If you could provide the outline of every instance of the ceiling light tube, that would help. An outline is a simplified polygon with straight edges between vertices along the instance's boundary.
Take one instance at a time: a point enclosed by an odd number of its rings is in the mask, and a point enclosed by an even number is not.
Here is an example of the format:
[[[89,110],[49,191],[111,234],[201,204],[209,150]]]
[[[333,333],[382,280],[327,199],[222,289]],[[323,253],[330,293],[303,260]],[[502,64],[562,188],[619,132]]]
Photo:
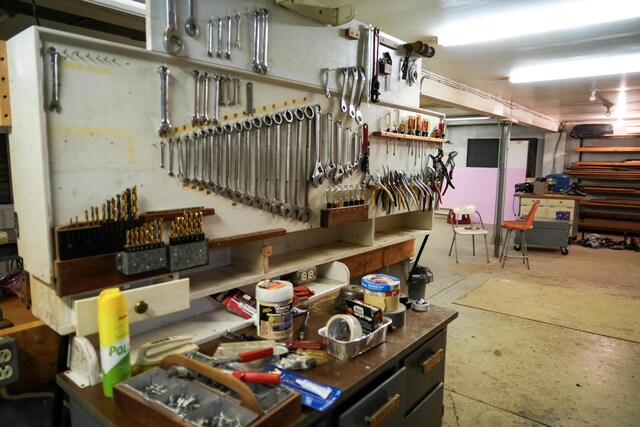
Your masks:
[[[479,116],[472,116],[470,117],[456,117],[448,118],[444,119],[448,122],[455,121],[470,121],[489,120],[490,118],[491,117]]]
[[[509,77],[509,81],[514,84],[579,78],[640,72],[640,54],[629,54],[627,55],[594,57],[578,59],[569,59],[556,62],[519,67],[513,70]]]

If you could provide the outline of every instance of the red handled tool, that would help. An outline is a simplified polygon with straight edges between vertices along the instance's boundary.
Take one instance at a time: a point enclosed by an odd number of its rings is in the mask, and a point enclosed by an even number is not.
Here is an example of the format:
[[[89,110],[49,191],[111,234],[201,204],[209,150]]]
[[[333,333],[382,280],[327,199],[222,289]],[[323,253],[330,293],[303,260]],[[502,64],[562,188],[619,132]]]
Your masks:
[[[264,384],[271,384],[276,385],[280,384],[280,374],[261,372],[253,372],[236,370],[230,371],[225,369],[224,372],[228,373],[240,380],[247,383]]]
[[[236,356],[231,358],[221,359],[214,359],[209,362],[213,365],[223,365],[236,362],[243,363],[249,362],[267,357],[274,356],[274,351],[273,347],[266,347],[266,348],[249,351],[240,353]]]
[[[290,340],[288,340],[284,343],[289,350],[306,349],[322,350],[324,346],[322,342],[316,341],[291,340]]]

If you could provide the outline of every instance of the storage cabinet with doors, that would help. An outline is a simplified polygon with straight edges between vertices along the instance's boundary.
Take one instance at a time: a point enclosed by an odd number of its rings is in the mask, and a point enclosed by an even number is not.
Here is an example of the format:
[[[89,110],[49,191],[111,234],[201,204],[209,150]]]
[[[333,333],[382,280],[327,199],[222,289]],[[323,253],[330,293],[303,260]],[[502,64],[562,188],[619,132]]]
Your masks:
[[[520,215],[526,216],[534,203],[539,199],[540,203],[535,215],[535,218],[551,219],[555,220],[568,213],[569,228],[568,229],[568,236],[575,236],[577,229],[581,196],[554,194],[537,195],[529,194],[515,194],[520,200]]]

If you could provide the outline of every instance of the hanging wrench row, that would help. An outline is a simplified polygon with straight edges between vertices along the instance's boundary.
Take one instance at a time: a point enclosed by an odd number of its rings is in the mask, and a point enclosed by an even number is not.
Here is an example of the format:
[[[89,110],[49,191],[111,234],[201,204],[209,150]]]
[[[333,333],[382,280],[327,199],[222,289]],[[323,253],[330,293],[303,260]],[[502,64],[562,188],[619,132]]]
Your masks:
[[[252,16],[252,42],[252,58],[251,67],[253,71],[262,74],[267,74],[269,70],[268,63],[269,24],[269,9],[261,9],[253,11]]]
[[[342,67],[337,69],[342,77],[340,104],[340,110],[355,120],[357,124],[361,124],[363,120],[361,109],[361,105],[365,88],[367,85],[366,73],[364,67],[354,66],[350,67]],[[329,82],[330,84],[330,76],[331,68],[323,69],[324,74],[325,96],[330,99]]]
[[[233,16],[229,15],[222,17],[210,17],[207,22],[206,51],[207,56],[211,57],[215,57],[219,59],[231,60],[231,54],[232,46],[238,49],[241,49],[240,33],[241,35],[241,24],[242,16],[237,13]],[[233,33],[232,28],[235,22],[235,38],[232,44]],[[216,49],[214,53],[214,34],[215,32]],[[223,51],[224,44],[224,53]]]
[[[192,74],[194,78],[194,111],[192,117],[192,125],[205,125],[212,124],[217,125],[219,122],[219,110],[221,106],[235,106],[240,105],[240,78],[207,73],[194,70]],[[214,89],[213,116],[209,117],[209,87],[210,79],[213,79]]]
[[[351,176],[360,165],[361,167],[364,154],[362,149],[363,145],[363,133],[358,131],[354,132],[351,127],[344,128],[342,121],[338,120],[334,126],[332,113],[328,113],[327,116],[326,128],[327,132],[326,136],[327,152],[328,157],[324,171],[324,175],[327,179],[331,179],[336,185],[340,185],[343,181],[345,177]],[[336,161],[334,164],[334,148],[336,149]],[[334,135],[337,143],[337,147],[334,147]],[[343,141],[345,141],[344,146],[345,150],[343,150]],[[345,155],[343,163],[343,154]]]
[[[239,203],[289,218],[309,222],[312,213],[309,207],[309,181],[313,182],[313,176],[310,172],[311,162],[311,148],[314,137],[313,127],[320,123],[321,109],[318,105],[303,107],[245,121],[202,129],[189,134],[168,139],[168,144],[161,140],[161,167],[164,167],[164,151],[167,144],[169,152],[169,176],[176,176],[185,184],[214,192]],[[174,157],[177,157],[177,176],[174,170]],[[302,143],[306,132],[306,147]],[[284,125],[284,138],[280,135]],[[295,147],[293,140],[295,134]]]

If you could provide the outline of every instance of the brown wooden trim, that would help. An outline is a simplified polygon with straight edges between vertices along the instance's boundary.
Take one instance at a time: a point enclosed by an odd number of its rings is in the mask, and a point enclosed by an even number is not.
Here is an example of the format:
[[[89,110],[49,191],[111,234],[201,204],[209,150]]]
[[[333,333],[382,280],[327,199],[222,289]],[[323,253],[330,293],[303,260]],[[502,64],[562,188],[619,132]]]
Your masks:
[[[414,239],[403,242],[386,247],[377,249],[361,254],[339,260],[348,267],[352,278],[367,274],[379,269],[408,259],[413,256],[415,243]]]
[[[8,54],[6,46],[6,41],[0,39],[0,126],[6,127],[10,127],[12,124],[10,102],[9,73],[8,70]]]
[[[611,146],[607,147],[599,146],[597,147],[579,147],[573,148],[573,151],[578,152],[596,152],[603,153],[624,152],[640,152],[640,147],[628,146]]]
[[[277,229],[272,229],[256,232],[237,235],[214,239],[209,239],[209,248],[214,248],[238,245],[240,244],[286,235],[286,229],[279,228]]]
[[[158,211],[149,211],[139,216],[145,222],[150,222],[159,219],[165,221],[174,219],[182,215],[185,211],[190,212],[201,212],[203,216],[215,215],[215,210],[212,208],[197,207],[195,208],[173,209]]]

